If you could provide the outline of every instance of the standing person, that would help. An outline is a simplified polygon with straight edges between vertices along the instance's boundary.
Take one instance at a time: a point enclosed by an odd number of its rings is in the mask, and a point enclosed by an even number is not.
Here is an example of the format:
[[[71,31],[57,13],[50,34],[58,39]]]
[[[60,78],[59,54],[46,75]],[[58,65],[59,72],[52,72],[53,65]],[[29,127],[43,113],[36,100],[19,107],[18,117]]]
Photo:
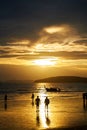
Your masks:
[[[33,92],[31,97],[33,102],[34,100],[34,93]]]
[[[7,100],[7,94],[5,94],[4,99],[6,103]]]
[[[4,99],[4,109],[7,110],[7,94],[5,94]]]
[[[36,108],[37,110],[35,111],[39,110],[40,100],[39,96],[38,95],[35,101],[36,103]]]
[[[48,106],[50,102],[48,98],[49,97],[46,97],[44,103],[45,103],[45,107],[48,111]]]
[[[32,93],[32,97],[31,95],[32,101],[34,98],[34,93]]]
[[[31,97],[32,99],[32,106],[34,106],[34,93],[33,92]]]

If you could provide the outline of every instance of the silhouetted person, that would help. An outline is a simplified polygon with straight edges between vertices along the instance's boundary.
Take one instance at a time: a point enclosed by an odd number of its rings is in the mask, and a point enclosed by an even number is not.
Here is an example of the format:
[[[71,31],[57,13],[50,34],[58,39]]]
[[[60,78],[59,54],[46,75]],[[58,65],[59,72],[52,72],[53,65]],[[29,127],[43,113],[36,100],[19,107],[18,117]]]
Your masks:
[[[83,106],[84,110],[87,110],[87,93],[83,93]]]
[[[5,94],[4,99],[4,109],[7,110],[7,94]]]
[[[33,92],[31,97],[32,99],[32,106],[34,106],[34,93]]]
[[[48,98],[49,97],[46,97],[44,103],[45,103],[45,107],[48,111],[48,106],[50,102]]]
[[[34,100],[34,93],[32,93],[32,97],[31,95],[32,100]]]
[[[5,94],[4,99],[6,102],[7,100],[7,94]]]
[[[35,101],[36,105],[36,109],[39,110],[40,100],[39,96],[38,95]]]

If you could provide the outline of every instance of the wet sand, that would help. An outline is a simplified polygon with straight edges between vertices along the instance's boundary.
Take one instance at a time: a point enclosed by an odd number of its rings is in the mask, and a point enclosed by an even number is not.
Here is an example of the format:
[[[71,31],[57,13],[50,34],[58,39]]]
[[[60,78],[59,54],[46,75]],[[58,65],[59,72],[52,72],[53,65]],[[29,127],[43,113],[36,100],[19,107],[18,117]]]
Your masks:
[[[54,94],[48,95],[50,100],[50,104],[47,112],[44,107],[44,97],[47,96],[41,93],[40,94],[36,94],[35,97],[38,95],[40,96],[41,100],[40,109],[39,107],[39,112],[36,112],[36,107],[35,102],[32,102],[31,98],[31,94],[17,95],[8,95],[8,100],[5,102],[4,100],[0,100],[0,130],[40,130],[38,129],[45,130],[87,130],[87,125],[86,127],[87,121],[87,109],[86,105],[83,104],[82,95],[82,93],[70,93],[66,95],[67,94],[61,93],[58,95],[59,94]]]
[[[62,128],[56,128],[44,129],[45,130],[87,130],[87,126],[76,126],[74,127]]]

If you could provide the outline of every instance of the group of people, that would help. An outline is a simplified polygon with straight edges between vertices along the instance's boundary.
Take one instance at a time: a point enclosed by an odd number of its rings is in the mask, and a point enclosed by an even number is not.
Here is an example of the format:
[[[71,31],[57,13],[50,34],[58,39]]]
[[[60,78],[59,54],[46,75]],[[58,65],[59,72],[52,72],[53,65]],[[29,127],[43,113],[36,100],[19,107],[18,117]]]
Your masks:
[[[39,106],[41,101],[40,100],[39,96],[37,96],[37,99],[36,97],[35,102],[37,110],[39,110]],[[50,102],[50,101],[46,95],[46,97],[44,101],[45,107],[48,111],[48,106]],[[34,101],[34,95],[33,93],[31,99],[32,97],[32,101]]]
[[[36,109],[39,110],[40,103],[41,101],[38,95],[36,99],[35,98]],[[48,109],[48,106],[50,102],[49,98],[46,96],[45,101],[44,99],[45,109],[49,110]],[[5,104],[5,108],[7,108],[7,94],[5,94],[4,98]],[[32,99],[32,104],[34,104],[34,99],[35,97],[33,92],[31,97]]]

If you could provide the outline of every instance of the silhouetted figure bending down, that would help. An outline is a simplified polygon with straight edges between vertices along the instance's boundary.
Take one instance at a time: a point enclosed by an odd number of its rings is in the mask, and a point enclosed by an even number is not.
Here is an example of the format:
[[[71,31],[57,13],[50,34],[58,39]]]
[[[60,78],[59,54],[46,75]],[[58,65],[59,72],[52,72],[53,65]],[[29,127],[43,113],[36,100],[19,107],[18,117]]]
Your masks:
[[[45,108],[48,109],[48,106],[50,102],[48,98],[49,97],[46,97],[44,102],[45,104]]]
[[[38,95],[35,101],[36,105],[36,109],[39,110],[40,100],[39,96]]]

